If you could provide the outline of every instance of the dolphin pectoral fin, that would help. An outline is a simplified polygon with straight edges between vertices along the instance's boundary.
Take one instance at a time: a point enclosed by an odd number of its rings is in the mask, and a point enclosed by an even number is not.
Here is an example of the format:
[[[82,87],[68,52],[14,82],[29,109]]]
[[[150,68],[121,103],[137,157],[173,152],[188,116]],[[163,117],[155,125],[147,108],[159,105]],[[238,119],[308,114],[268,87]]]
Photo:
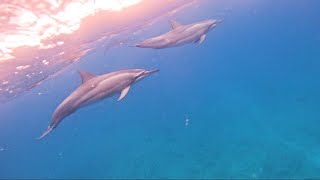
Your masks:
[[[53,129],[52,125],[51,127],[50,125],[47,130],[39,137],[37,139],[39,140],[43,138],[49,134]]]
[[[130,86],[127,87],[121,91],[120,97],[119,97],[117,101],[120,101],[121,100],[126,96],[130,89]]]
[[[204,34],[199,38],[200,39],[195,42],[199,44],[198,45],[202,44],[205,40],[206,36],[206,34]]]

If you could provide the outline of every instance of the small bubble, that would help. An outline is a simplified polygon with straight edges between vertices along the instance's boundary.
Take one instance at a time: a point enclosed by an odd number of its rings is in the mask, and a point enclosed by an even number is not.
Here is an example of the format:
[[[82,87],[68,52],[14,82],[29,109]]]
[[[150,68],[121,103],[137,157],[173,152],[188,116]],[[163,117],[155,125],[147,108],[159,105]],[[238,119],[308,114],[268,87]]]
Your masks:
[[[59,158],[63,158],[63,152],[61,152],[58,154]]]
[[[50,63],[46,60],[44,60],[41,62],[45,65],[48,65]]]
[[[188,118],[186,118],[185,121],[185,126],[188,126],[189,124],[190,119]]]

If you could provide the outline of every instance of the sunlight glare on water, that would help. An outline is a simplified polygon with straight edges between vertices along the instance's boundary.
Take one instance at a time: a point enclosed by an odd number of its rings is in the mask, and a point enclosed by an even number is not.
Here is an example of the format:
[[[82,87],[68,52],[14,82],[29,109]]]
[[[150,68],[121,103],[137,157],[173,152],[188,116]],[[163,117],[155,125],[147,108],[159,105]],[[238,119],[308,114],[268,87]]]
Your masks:
[[[42,48],[54,47],[55,45],[50,46],[43,43],[45,39],[62,34],[69,34],[79,29],[82,19],[88,16],[96,13],[102,10],[119,11],[127,7],[137,4],[143,0],[91,0],[73,1],[66,3],[63,1],[33,1],[29,4],[19,0],[17,1],[8,1],[1,5],[0,6],[0,10],[6,13],[0,15],[0,19],[7,21],[9,29],[5,29],[0,35],[1,39],[0,44],[0,62],[14,58],[12,54],[14,48],[25,46],[39,46]]]
[[[56,75],[69,65],[79,60],[84,56],[96,51],[100,47],[107,49],[119,45],[125,45],[128,35],[140,30],[149,23],[156,20],[163,15],[176,13],[179,10],[195,0],[154,1],[132,0],[51,0],[43,1],[35,0],[31,1],[17,0],[4,0],[0,5],[0,102],[6,102],[17,96],[38,86],[45,80]],[[147,12],[152,12],[154,15],[144,16]]]

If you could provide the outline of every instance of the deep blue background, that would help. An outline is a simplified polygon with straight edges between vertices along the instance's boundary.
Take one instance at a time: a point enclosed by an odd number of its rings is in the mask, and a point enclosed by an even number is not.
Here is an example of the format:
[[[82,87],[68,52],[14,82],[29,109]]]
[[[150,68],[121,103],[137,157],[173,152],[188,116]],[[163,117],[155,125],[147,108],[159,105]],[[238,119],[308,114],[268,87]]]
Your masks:
[[[103,55],[103,49],[82,59],[79,63],[72,65],[63,73],[16,100],[0,106],[0,147],[5,148],[0,153],[0,178],[166,178],[320,178],[320,132],[319,128],[320,114],[320,70],[320,20],[320,0],[272,0],[256,1],[252,0],[236,1],[212,1],[206,0],[198,7],[193,7],[177,14],[176,19],[182,23],[191,23],[210,18],[223,18],[224,22],[208,34],[206,41],[201,46],[189,45],[170,49],[156,50],[127,47],[113,48]],[[69,117],[43,141],[34,140],[47,128],[52,113],[62,100],[80,84],[80,78],[75,71],[82,69],[98,74],[126,68],[160,68],[160,72],[143,80],[134,86],[124,100],[116,103],[117,96],[82,109]],[[136,37],[137,41],[168,31],[169,25],[167,19],[163,19]],[[189,125],[185,126],[186,117],[190,119]]]

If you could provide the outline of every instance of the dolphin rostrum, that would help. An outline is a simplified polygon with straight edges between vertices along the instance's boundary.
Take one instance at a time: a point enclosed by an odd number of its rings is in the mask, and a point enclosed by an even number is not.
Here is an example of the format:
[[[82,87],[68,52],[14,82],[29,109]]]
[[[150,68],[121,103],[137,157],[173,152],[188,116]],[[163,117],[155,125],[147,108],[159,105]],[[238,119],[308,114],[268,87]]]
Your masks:
[[[133,45],[136,47],[145,48],[147,48],[160,49],[179,46],[189,43],[195,43],[202,44],[205,40],[207,33],[212,29],[219,23],[223,20],[217,20],[209,19],[211,20],[207,20],[191,24],[186,25],[182,25],[179,23],[173,20],[170,21],[171,26],[172,30],[164,34],[148,39],[145,40],[141,43]]]
[[[160,71],[157,69],[149,71],[141,69],[129,69],[127,70],[117,71],[102,75],[98,76],[92,74],[84,71],[79,71],[82,80],[82,84],[63,101],[57,108],[53,114],[51,122],[47,129],[38,139],[42,138],[49,134],[53,129],[57,127],[62,120],[76,111],[80,108],[99,101],[111,96],[117,93],[121,93],[120,94],[118,101],[122,100],[126,95],[133,84],[147,76],[151,74]]]

